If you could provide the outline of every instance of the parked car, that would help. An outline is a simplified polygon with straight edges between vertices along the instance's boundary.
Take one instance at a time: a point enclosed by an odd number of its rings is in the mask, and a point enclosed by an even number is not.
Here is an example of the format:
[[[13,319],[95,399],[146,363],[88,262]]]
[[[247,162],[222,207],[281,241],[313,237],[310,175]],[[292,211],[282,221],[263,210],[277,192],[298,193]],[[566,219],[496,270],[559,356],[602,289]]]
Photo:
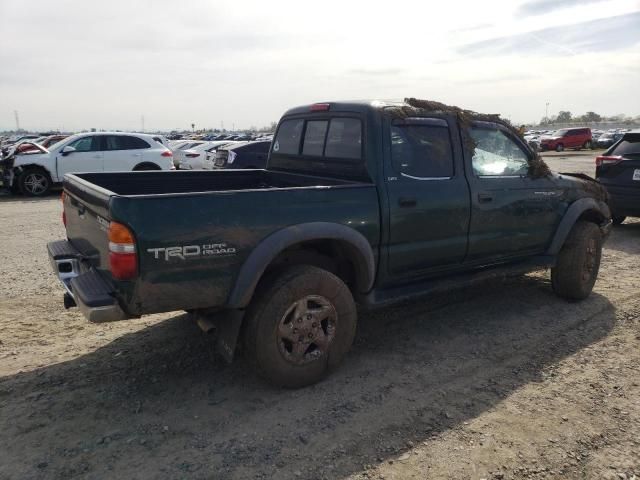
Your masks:
[[[174,164],[177,162],[176,168],[184,170],[199,170],[204,169],[211,170],[213,167],[213,157],[216,151],[219,147],[236,143],[232,141],[209,141],[207,142],[203,142],[190,148],[183,150],[177,150],[174,159]]]
[[[1,151],[3,158],[7,157],[20,145],[27,142],[33,142],[40,137],[36,135],[27,134],[29,135],[24,135],[18,136],[13,140],[9,140],[3,144]]]
[[[640,130],[624,133],[621,139],[606,151],[603,155],[596,157],[596,177],[599,182],[606,187],[609,193],[613,224],[621,224],[628,216],[640,217]]]
[[[174,168],[172,154],[170,150],[155,141],[151,135],[114,132],[92,132],[73,135],[52,145],[49,149],[37,144],[32,144],[37,148],[23,153],[15,153],[0,162],[4,187],[15,193],[21,192],[32,197],[46,195],[53,186],[61,184],[65,174],[76,172],[131,171],[148,170],[168,170]]]
[[[268,154],[271,143],[270,141],[251,141],[249,142],[240,142],[217,150],[215,158],[214,167],[216,169],[262,169],[266,168]]]
[[[596,143],[597,147],[602,148],[609,148],[615,143],[623,137],[624,133],[612,132],[608,132],[603,134],[597,139]]]
[[[63,203],[67,239],[48,244],[49,257],[65,288],[67,306],[77,305],[88,320],[98,322],[121,320],[158,312],[189,310],[204,330],[216,327],[219,351],[230,361],[241,332],[247,361],[272,383],[295,388],[317,382],[341,362],[355,338],[357,318],[356,301],[367,307],[382,306],[431,292],[469,285],[478,279],[551,267],[551,287],[560,296],[573,301],[587,298],[596,282],[603,243],[611,223],[605,188],[587,176],[550,173],[514,130],[492,116],[473,116],[461,123],[454,112],[419,108],[420,102],[405,104],[374,102],[323,103],[294,108],[285,113],[278,126],[266,170],[234,170],[189,172],[97,173],[74,174],[65,176]]]
[[[540,148],[543,150],[555,150],[560,152],[567,148],[573,148],[579,150],[583,148],[589,150],[592,146],[592,136],[590,128],[566,128],[557,130],[550,134],[551,135],[541,137],[540,142]]]

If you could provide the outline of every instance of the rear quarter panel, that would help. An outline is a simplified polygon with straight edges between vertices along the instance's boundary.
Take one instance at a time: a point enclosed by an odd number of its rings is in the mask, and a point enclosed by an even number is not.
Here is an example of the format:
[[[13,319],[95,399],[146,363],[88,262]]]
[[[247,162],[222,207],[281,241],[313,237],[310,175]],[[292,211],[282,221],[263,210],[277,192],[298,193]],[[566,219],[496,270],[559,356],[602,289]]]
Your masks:
[[[379,240],[379,211],[376,186],[364,184],[349,186],[220,192],[180,195],[161,195],[134,197],[113,197],[111,204],[111,219],[129,225],[135,234],[139,255],[139,279],[135,282],[122,282],[118,287],[133,315],[178,310],[224,306],[242,265],[257,244],[269,235],[287,226],[316,221],[332,222],[350,226],[364,235],[369,241],[376,253]]]

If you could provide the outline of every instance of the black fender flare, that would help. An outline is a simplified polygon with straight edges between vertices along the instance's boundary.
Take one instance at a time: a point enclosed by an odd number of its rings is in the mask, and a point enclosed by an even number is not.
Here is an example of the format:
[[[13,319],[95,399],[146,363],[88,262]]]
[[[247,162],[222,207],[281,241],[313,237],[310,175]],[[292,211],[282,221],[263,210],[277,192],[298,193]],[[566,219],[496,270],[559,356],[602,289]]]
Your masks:
[[[603,223],[608,223],[611,217],[610,209],[605,202],[588,197],[579,199],[571,204],[565,213],[558,227],[551,243],[546,253],[548,255],[557,255],[560,251],[569,233],[578,219],[585,211],[592,210],[599,212],[605,220]]]
[[[375,277],[376,266],[374,253],[370,244],[362,234],[352,228],[339,224],[324,222],[312,222],[287,227],[270,234],[256,246],[242,266],[228,299],[227,304],[228,308],[244,308],[249,304],[258,283],[267,268],[276,257],[287,248],[303,242],[315,240],[338,240],[349,249],[349,258],[354,262],[356,277],[356,287],[359,292],[365,293],[371,290]]]

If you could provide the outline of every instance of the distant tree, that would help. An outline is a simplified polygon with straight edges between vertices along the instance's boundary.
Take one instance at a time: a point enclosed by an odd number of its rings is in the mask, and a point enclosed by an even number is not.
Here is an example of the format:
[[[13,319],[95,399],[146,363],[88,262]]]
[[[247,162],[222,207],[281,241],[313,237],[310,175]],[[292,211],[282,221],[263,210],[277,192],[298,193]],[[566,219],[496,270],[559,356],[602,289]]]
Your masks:
[[[571,121],[572,119],[572,115],[570,111],[560,111],[557,116],[557,117],[556,121],[560,123],[566,123]]]
[[[582,116],[581,120],[585,122],[600,122],[603,118],[598,114],[594,112],[590,111],[589,111]]]

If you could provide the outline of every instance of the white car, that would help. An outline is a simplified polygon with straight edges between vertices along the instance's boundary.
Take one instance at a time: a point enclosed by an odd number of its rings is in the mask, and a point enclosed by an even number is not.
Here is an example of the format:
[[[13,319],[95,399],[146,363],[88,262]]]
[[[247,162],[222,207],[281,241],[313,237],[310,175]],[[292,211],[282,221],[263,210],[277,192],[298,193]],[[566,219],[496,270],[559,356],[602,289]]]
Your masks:
[[[172,152],[162,144],[156,141],[152,135],[117,132],[93,132],[73,135],[52,145],[48,149],[36,144],[37,150],[12,155],[1,162],[4,186],[15,193],[20,192],[30,196],[41,196],[47,194],[51,187],[62,182],[66,173],[154,170],[175,170]]]
[[[215,157],[215,153],[217,148],[237,142],[225,140],[226,141],[211,141],[203,142],[195,146],[184,149],[179,149],[174,152],[174,163],[178,162],[176,167],[183,170],[190,169],[196,170],[201,169],[212,170]]]

